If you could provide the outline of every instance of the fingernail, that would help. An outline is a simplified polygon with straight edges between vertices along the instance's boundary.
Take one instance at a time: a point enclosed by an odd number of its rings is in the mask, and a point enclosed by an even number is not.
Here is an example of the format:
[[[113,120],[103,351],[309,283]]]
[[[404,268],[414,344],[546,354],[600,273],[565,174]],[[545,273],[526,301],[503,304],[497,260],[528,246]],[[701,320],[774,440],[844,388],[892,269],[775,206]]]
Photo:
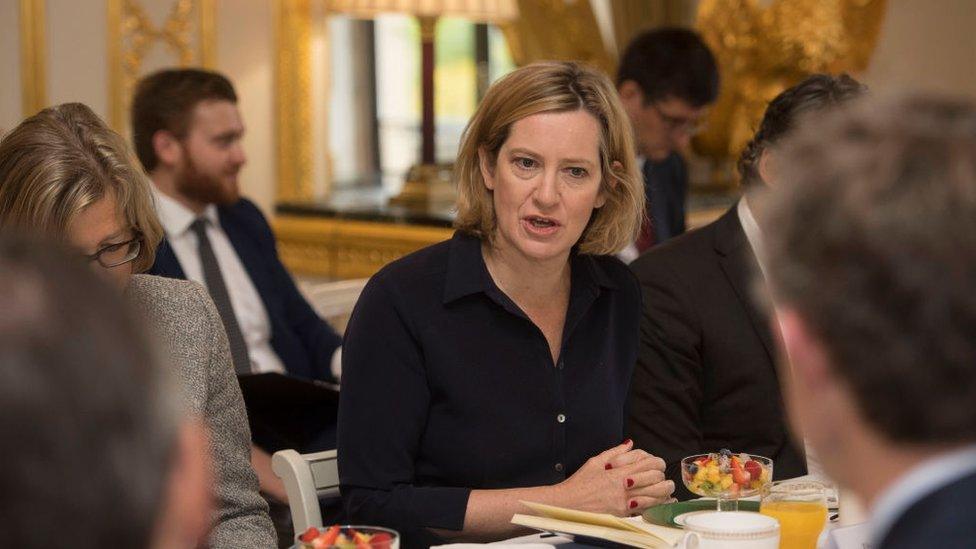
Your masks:
[[[630,438],[626,438],[623,442],[624,445],[628,445],[632,443],[632,441]]]
[[[612,465],[609,463],[608,462],[605,466],[605,470],[609,470],[612,469]]]
[[[628,488],[632,487],[634,484],[634,480],[629,478],[625,480]]]
[[[637,504],[636,500],[631,500],[629,504],[629,507],[632,508],[636,508],[638,504]]]

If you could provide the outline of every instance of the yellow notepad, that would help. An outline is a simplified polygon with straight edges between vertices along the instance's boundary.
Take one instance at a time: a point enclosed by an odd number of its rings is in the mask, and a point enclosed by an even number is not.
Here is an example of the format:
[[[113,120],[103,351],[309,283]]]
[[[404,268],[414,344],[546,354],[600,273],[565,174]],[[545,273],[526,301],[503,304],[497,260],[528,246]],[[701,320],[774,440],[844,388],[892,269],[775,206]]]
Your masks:
[[[522,501],[524,505],[536,513],[536,515],[517,514],[512,517],[512,523],[541,530],[598,538],[635,547],[654,549],[670,549],[683,537],[683,530],[655,525],[640,521],[633,521],[607,514],[587,512],[531,502]]]

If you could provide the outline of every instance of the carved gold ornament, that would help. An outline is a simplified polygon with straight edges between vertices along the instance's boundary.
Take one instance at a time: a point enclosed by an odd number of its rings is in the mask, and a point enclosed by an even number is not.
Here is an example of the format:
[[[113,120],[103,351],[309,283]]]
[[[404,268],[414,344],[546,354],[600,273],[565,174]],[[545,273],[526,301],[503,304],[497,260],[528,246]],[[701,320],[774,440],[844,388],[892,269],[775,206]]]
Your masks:
[[[875,47],[886,5],[886,0],[702,0],[699,5],[696,26],[717,57],[721,73],[721,92],[708,117],[707,129],[694,140],[695,151],[713,160],[716,171],[712,178],[717,182],[732,184],[734,160],[753,134],[770,100],[783,90],[813,73],[861,72],[866,68]]]

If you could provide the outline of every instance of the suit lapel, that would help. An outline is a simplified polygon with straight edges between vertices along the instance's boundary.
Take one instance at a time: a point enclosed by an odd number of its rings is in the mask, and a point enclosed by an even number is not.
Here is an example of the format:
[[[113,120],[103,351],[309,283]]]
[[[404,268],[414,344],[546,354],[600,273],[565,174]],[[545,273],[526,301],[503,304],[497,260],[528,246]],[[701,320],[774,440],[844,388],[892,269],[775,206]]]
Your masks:
[[[182,279],[186,279],[185,274],[169,243],[168,239],[164,237],[157,249],[154,264],[150,271],[150,274],[172,278]]]
[[[716,222],[715,239],[715,248],[721,267],[750,319],[754,328],[770,359],[770,364],[774,366],[775,348],[768,316],[757,305],[753,296],[755,276],[759,276],[759,266],[738,217],[736,204]]]
[[[220,207],[217,212],[221,226],[238,256],[270,316],[274,310],[273,303],[269,302],[273,285],[272,277],[265,264],[261,259],[261,251],[256,244],[257,240],[248,234],[248,229],[243,221],[228,207]]]

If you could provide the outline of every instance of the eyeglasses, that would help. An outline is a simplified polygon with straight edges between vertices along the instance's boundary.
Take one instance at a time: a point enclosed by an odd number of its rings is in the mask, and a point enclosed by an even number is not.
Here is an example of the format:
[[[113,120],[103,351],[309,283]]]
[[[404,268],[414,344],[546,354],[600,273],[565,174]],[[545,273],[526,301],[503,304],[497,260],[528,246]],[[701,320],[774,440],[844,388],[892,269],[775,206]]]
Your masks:
[[[136,259],[140,255],[142,244],[142,235],[136,235],[135,237],[127,241],[103,247],[93,254],[85,256],[90,261],[97,261],[103,268],[113,268],[130,262]]]
[[[670,132],[679,131],[687,135],[692,136],[702,132],[706,128],[707,124],[705,120],[701,118],[679,117],[673,116],[666,113],[658,106],[656,102],[651,102],[650,105],[657,113]]]

